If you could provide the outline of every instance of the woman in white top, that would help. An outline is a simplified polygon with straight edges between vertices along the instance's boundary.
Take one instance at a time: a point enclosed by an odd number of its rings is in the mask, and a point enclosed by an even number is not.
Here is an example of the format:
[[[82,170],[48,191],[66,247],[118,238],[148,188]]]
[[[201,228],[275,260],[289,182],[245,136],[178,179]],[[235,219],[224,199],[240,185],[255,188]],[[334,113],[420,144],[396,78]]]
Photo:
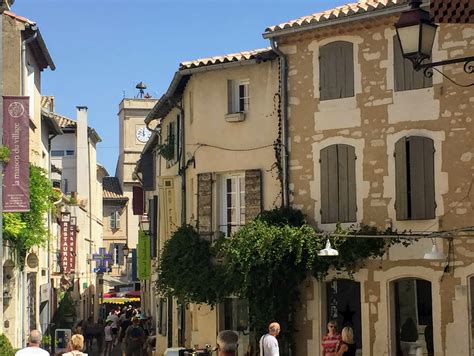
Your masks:
[[[104,329],[104,333],[105,335],[104,339],[105,341],[105,345],[104,356],[108,356],[112,350],[114,339],[112,331],[112,321],[108,320]]]
[[[76,334],[71,337],[70,343],[71,351],[63,354],[63,356],[88,356],[87,354],[82,352],[82,350],[84,346],[84,338],[81,334]]]

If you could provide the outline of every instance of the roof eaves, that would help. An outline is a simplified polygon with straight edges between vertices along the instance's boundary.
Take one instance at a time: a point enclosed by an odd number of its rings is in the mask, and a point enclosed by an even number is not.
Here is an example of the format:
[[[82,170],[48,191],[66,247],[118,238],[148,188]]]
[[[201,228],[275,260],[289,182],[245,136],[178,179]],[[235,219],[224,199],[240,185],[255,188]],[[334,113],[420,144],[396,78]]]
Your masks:
[[[57,122],[52,115],[48,111],[43,108],[42,108],[41,112],[42,116],[42,119],[44,119],[48,127],[49,131],[50,134],[57,135],[62,135],[63,131]]]
[[[347,9],[347,12],[341,10],[340,12],[341,16],[331,16],[332,12],[330,13],[326,12],[307,17],[303,19],[290,21],[287,23],[270,27],[262,34],[263,38],[268,39],[320,28],[341,24],[349,23],[357,21],[375,18],[399,13],[404,10],[408,9],[408,4],[401,2],[403,3],[392,3],[382,8],[372,6],[370,10],[355,11],[351,9]],[[282,26],[284,28],[275,28]]]
[[[101,138],[94,128],[88,127],[88,133],[89,137],[95,141],[95,143],[102,142],[102,140]]]

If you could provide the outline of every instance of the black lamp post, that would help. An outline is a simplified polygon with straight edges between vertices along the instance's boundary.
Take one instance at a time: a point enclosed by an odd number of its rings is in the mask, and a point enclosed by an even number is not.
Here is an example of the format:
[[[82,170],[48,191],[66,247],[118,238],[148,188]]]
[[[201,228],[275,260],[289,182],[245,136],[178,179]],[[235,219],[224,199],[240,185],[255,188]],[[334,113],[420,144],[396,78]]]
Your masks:
[[[418,71],[424,69],[425,76],[432,76],[432,72],[427,73],[428,69],[443,65],[464,62],[464,71],[469,74],[474,73],[474,56],[458,58],[442,61],[427,63],[423,63],[424,60],[430,58],[432,53],[432,48],[436,32],[438,26],[433,23],[428,12],[420,8],[422,0],[411,0],[410,3],[411,8],[401,14],[399,19],[395,26],[402,51],[403,57],[410,60],[413,64],[414,69]],[[474,83],[466,85],[461,85],[456,83],[441,72],[440,73],[454,83],[465,87],[474,85]]]
[[[123,246],[122,250],[123,254],[126,259],[128,258],[130,252],[130,248],[129,248],[127,243]]]

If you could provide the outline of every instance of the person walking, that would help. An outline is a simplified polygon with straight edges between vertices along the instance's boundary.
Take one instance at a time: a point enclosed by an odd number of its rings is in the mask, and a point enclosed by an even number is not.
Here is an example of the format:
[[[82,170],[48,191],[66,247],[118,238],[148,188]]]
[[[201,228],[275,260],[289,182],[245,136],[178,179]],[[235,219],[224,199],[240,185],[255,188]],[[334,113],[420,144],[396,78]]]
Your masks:
[[[62,356],[87,356],[87,354],[82,352],[82,351],[84,347],[84,337],[80,334],[76,334],[71,337],[70,344],[72,350],[63,354]]]
[[[223,330],[218,334],[217,339],[217,356],[237,356],[238,342],[238,335],[235,331],[229,330]]]
[[[327,325],[327,331],[326,335],[322,339],[322,356],[335,356],[339,342],[340,342],[341,338],[340,334],[337,333],[336,325],[337,325],[335,320],[330,320]]]
[[[259,343],[260,351],[260,356],[280,356],[279,349],[278,341],[276,338],[280,332],[280,325],[276,322],[272,322],[268,328],[268,333],[263,335],[260,339]]]
[[[356,355],[357,347],[354,341],[353,329],[350,327],[344,327],[341,333],[341,341],[337,353],[336,351],[336,356],[354,356]]]
[[[50,356],[49,352],[41,348],[40,347],[42,337],[41,333],[37,330],[31,330],[31,331],[28,338],[28,346],[16,352],[15,356]]]
[[[112,332],[112,326],[111,328],[112,321],[108,320],[104,329],[104,335],[105,345],[104,356],[109,356],[112,350],[114,340]]]
[[[142,349],[146,338],[145,333],[143,329],[139,324],[139,317],[132,317],[132,325],[129,326],[125,332],[124,343],[125,341],[125,356],[142,356]]]

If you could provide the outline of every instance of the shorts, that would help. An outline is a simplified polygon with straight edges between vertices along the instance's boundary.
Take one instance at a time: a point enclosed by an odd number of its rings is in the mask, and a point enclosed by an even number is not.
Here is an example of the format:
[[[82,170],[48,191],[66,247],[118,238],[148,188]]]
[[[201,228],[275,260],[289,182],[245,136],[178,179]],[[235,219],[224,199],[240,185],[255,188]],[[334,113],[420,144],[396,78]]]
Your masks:
[[[118,328],[111,328],[112,332],[113,335],[116,336],[117,336],[118,332]]]

